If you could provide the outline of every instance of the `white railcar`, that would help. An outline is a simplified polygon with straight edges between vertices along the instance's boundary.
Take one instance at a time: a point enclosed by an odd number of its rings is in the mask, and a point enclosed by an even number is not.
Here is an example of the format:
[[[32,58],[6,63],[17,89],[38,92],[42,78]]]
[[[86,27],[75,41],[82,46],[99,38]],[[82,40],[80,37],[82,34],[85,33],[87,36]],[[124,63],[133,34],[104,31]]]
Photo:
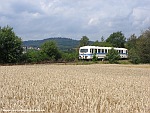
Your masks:
[[[79,50],[79,59],[92,59],[94,54],[96,54],[96,57],[99,59],[104,59],[104,58],[110,49],[112,49],[112,47],[106,47],[92,46],[82,46],[84,47],[80,47]],[[128,50],[125,48],[115,48],[113,49],[117,50],[120,56],[120,58],[121,58],[123,59],[128,58]]]

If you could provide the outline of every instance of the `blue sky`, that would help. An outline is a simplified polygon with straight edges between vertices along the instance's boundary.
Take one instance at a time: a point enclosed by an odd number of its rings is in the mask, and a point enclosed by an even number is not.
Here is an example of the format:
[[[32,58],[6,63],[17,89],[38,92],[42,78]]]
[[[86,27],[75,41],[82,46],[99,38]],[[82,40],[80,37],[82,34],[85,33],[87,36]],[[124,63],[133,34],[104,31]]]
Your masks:
[[[37,40],[52,37],[65,37],[79,40],[81,37],[86,35],[89,39],[94,41],[96,40],[100,40],[103,35],[105,39],[114,32],[121,31],[127,38],[134,33],[138,36],[140,35],[142,31],[146,30],[150,25],[150,0],[31,0],[0,0],[0,26],[3,27],[8,25],[14,28],[16,35],[20,37],[24,40]]]

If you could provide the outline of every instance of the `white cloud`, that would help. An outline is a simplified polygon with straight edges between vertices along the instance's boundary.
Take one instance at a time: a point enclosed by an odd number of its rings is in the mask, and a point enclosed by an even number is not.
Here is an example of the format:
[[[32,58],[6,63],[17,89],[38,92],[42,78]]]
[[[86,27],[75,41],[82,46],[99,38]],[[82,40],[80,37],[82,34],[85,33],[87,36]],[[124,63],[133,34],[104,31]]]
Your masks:
[[[142,29],[148,28],[150,25],[150,13],[149,15],[150,7],[150,0],[122,0],[117,1],[113,0],[105,0],[107,1],[101,0],[31,0],[33,1],[25,0],[12,0],[14,1],[6,0],[1,0],[0,9],[0,26],[10,25],[14,28],[15,32],[25,40],[32,39],[41,39],[49,37],[58,36],[68,37],[76,39],[80,39],[84,35],[88,35],[91,40],[95,40],[99,39],[102,35],[107,38],[112,32],[122,31],[127,37],[133,33],[139,35]]]
[[[88,23],[88,25],[93,26],[94,26],[98,25],[100,21],[99,22],[99,18],[91,18]]]
[[[145,6],[141,7],[138,7],[134,8],[131,16],[132,18],[134,28],[135,27],[144,28],[148,28],[150,25],[150,12],[149,14],[150,8],[144,7]]]
[[[140,21],[144,19],[145,18],[150,17],[149,11],[150,9],[149,7],[149,9],[147,8],[146,8],[142,7],[144,8],[140,7],[142,8],[138,7],[133,9],[133,14],[134,20]]]

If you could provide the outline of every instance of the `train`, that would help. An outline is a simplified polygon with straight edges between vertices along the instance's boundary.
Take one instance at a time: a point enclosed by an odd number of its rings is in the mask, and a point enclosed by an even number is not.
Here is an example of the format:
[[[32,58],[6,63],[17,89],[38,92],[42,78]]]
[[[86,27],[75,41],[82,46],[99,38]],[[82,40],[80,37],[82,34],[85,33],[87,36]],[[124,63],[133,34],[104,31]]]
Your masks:
[[[92,46],[82,46],[84,47],[80,47],[79,50],[79,59],[85,59],[89,60],[93,58],[94,54],[95,54],[98,59],[104,59],[109,50],[113,48],[118,51],[119,54],[121,59],[127,59],[128,57],[128,50],[125,48],[120,48],[110,47],[106,47]]]

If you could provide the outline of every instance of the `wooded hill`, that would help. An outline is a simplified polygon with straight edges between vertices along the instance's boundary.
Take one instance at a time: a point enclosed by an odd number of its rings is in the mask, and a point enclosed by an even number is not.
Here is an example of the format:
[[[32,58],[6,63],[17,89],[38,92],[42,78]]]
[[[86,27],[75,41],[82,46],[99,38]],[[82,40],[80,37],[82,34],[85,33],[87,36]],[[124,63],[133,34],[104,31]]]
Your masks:
[[[32,47],[40,47],[44,42],[49,41],[55,41],[59,49],[64,51],[69,50],[75,48],[77,48],[79,45],[80,41],[79,40],[75,40],[68,38],[55,37],[53,38],[49,38],[41,40],[35,40],[23,41],[23,46]]]

